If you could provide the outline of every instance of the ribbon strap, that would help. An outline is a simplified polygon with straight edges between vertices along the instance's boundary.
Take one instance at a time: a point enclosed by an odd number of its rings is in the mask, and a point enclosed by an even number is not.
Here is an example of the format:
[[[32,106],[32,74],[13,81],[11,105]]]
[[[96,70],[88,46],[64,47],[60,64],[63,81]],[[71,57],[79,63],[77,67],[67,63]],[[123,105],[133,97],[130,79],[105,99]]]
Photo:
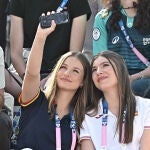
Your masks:
[[[103,110],[102,123],[102,142],[101,140],[102,144],[103,145],[101,145],[103,150],[105,150],[107,145],[107,121],[108,109],[108,105],[106,101],[107,100],[103,100],[102,105],[103,103]]]
[[[73,113],[73,111],[71,111],[70,116],[71,121],[70,122],[70,127],[72,130],[72,139],[71,150],[74,150],[75,149],[76,141],[76,125]]]
[[[128,35],[123,23],[122,18],[118,23],[120,27],[120,28],[124,35],[127,42],[132,50],[136,55],[147,67],[150,66],[150,62],[135,48],[131,40],[130,39],[129,35]]]
[[[62,11],[66,4],[67,4],[68,0],[63,0],[59,7],[57,8],[56,12],[58,12],[58,13]]]
[[[60,121],[57,111],[56,112],[55,116],[56,130],[56,150],[61,150],[61,134]]]
[[[56,150],[61,150],[61,132],[60,121],[56,108],[55,109],[55,118],[56,132]],[[74,150],[76,145],[76,125],[72,111],[70,113],[70,127],[72,130],[72,137],[71,150]]]

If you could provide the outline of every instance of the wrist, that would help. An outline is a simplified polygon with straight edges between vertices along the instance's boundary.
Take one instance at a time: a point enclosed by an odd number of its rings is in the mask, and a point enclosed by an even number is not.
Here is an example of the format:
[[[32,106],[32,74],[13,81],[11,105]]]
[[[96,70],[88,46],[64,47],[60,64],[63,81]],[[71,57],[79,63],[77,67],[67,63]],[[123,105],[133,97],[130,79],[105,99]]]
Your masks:
[[[139,79],[140,79],[144,78],[144,74],[142,70],[141,72],[138,73],[139,77]]]
[[[141,72],[131,75],[132,80],[138,80],[144,78],[144,76],[143,72]]]

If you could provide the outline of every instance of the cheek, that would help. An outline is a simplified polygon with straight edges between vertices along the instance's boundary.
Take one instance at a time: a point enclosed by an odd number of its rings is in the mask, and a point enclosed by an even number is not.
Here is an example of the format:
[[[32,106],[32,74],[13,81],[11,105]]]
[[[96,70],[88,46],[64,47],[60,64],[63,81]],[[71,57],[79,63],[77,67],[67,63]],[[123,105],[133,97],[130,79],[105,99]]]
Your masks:
[[[83,81],[83,77],[81,76],[77,78],[76,77],[76,81],[81,82]]]
[[[92,79],[95,84],[96,78],[96,76],[93,72],[92,77]]]

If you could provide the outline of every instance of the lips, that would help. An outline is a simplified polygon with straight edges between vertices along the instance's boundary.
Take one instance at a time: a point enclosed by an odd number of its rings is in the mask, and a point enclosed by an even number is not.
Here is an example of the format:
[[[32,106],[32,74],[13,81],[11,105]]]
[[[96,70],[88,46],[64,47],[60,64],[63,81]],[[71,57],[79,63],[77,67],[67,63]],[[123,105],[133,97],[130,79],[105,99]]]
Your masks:
[[[97,81],[100,82],[106,78],[107,77],[102,76],[100,77],[98,77]]]
[[[64,82],[70,82],[72,81],[66,78],[60,78],[60,80],[62,80]]]

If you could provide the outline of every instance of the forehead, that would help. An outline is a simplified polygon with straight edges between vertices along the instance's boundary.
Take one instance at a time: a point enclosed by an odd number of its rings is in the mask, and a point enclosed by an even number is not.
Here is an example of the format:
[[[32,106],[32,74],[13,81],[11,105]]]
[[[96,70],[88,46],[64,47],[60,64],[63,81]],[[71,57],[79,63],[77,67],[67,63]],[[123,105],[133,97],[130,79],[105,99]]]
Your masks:
[[[67,59],[62,63],[71,67],[78,68],[83,70],[83,66],[79,59],[73,56],[71,56],[67,58]]]
[[[104,57],[100,56],[96,58],[93,63],[93,66],[95,66],[99,65],[103,63],[109,63],[109,61]]]

